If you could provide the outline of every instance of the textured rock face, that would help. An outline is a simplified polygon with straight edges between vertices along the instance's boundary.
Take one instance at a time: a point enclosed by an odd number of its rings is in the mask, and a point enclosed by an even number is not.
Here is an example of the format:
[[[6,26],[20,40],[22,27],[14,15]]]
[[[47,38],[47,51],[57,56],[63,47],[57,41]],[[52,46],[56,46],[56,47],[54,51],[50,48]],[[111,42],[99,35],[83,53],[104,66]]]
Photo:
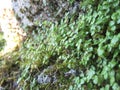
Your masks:
[[[55,21],[56,21],[64,15],[67,10],[68,12],[69,7],[69,3],[65,0],[12,0],[12,5],[18,20],[19,20],[21,24],[26,26],[30,26],[34,25],[34,22],[42,20]]]
[[[17,19],[18,20],[19,20],[22,25],[26,26],[30,26],[34,25],[34,22],[39,21],[48,20],[46,21],[51,21],[53,22],[58,21],[63,17],[66,12],[70,12],[70,14],[74,14],[74,12],[75,12],[79,13],[79,6],[80,0],[74,0],[76,1],[72,4],[71,5],[68,1],[70,0],[12,0],[12,6],[16,15]],[[77,11],[78,9],[78,12]]]

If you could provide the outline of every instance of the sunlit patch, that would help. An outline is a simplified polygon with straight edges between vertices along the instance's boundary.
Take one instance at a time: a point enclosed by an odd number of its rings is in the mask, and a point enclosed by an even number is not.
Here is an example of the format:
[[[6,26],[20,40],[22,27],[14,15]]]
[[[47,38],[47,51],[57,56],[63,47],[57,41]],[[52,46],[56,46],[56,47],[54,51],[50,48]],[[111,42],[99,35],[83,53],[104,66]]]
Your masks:
[[[0,23],[2,31],[4,34],[4,38],[6,42],[6,44],[4,48],[5,49],[1,51],[1,55],[2,53],[3,55],[9,52],[11,52],[17,48],[19,48],[22,41],[23,41],[23,38],[26,34],[22,31],[24,30],[20,27],[19,23],[16,18],[12,7],[12,1],[10,0],[4,0],[4,4],[2,0],[0,0],[0,3],[2,3],[0,6]]]

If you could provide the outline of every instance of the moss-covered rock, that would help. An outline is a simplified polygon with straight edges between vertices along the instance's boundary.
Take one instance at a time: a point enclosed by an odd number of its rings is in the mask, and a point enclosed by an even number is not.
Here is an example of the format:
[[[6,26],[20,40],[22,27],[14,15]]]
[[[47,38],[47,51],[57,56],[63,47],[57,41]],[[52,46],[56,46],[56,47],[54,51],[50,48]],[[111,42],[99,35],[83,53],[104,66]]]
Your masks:
[[[22,25],[27,26],[31,26],[35,25],[36,22],[39,22],[45,20],[55,22],[59,20],[64,17],[65,13],[68,12],[71,14],[79,13],[79,5],[80,1],[78,0],[73,0],[72,4],[71,2],[70,4],[70,0],[66,1],[68,0],[23,0],[21,1],[17,0],[13,0],[12,3],[12,5],[14,9],[16,15],[18,19]]]

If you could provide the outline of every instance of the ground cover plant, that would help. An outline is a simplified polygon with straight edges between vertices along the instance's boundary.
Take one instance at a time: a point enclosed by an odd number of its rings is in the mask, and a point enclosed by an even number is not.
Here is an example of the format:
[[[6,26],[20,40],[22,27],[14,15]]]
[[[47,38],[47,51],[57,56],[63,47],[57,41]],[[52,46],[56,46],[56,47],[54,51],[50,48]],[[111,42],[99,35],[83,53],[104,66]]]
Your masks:
[[[1,75],[0,82],[1,88],[7,88],[11,89],[12,88],[16,89],[29,90],[119,90],[120,88],[120,63],[119,65],[120,59],[120,0],[83,0],[80,4],[81,12],[77,17],[73,15],[71,16],[67,11],[64,17],[61,21],[56,23],[45,21],[41,23],[36,21],[36,25],[40,27],[33,31],[32,33],[23,44],[22,48],[18,51],[16,51],[10,55],[6,55],[6,57],[2,57],[0,62],[1,66],[1,70],[0,75]],[[71,3],[75,1],[71,1]]]

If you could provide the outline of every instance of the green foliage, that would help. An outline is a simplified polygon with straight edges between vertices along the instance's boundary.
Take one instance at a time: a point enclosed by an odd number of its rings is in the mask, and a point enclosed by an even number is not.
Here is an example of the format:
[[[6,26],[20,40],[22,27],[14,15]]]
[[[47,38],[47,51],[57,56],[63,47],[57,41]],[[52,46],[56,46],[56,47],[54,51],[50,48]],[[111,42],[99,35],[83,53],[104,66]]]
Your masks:
[[[96,8],[90,8],[91,9],[87,11],[88,13],[83,17],[82,15],[81,18],[84,18],[84,21],[82,20],[79,24],[83,22],[84,27],[79,30],[83,31],[85,33],[86,32],[87,34],[82,41],[84,41],[83,46],[87,46],[86,45],[88,41],[88,46],[81,49],[85,49],[85,51],[82,51],[83,55],[81,54],[80,53],[81,59],[81,64],[83,64],[82,61],[84,60],[86,66],[86,70],[83,75],[79,77],[75,77],[73,81],[75,82],[74,87],[73,85],[68,89],[72,90],[76,90],[81,89],[81,90],[88,89],[93,89],[108,90],[111,88],[114,90],[119,90],[120,88],[118,80],[116,78],[116,73],[117,75],[119,69],[119,64],[120,44],[120,35],[119,28],[120,30],[119,23],[118,24],[120,17],[119,12],[120,6],[119,8],[120,3],[119,0],[114,1],[110,0],[101,1],[98,5]],[[88,56],[87,54],[84,58],[85,53],[88,53]],[[88,8],[87,6],[82,5],[86,8]],[[86,36],[87,37],[88,36],[90,37],[85,39]],[[89,50],[91,50],[90,52],[90,56],[89,54]],[[91,0],[86,0],[86,2],[89,1]],[[81,36],[82,38],[84,34]],[[91,5],[90,7],[92,7]],[[90,43],[89,41],[90,39]]]
[[[75,0],[68,0],[71,5]]]
[[[3,40],[3,35],[4,34],[0,33],[0,52],[2,50],[5,43],[4,38]]]
[[[86,0],[82,2],[81,7],[85,13],[81,13],[76,21],[73,16],[71,19],[67,13],[64,18],[65,19],[60,20],[62,21],[58,23],[53,23],[45,21],[46,22],[38,23],[39,28],[37,29],[37,33],[33,31],[31,36],[29,36],[27,40],[24,43],[22,48],[20,49],[19,54],[20,62],[19,60],[20,68],[21,72],[18,81],[19,85],[25,90],[29,89],[31,90],[36,88],[36,90],[40,89],[49,90],[53,90],[57,88],[57,90],[99,90],[97,89],[104,90],[119,90],[120,88],[120,74],[119,76],[120,70],[120,64],[119,66],[120,58],[120,9],[119,4],[120,6],[120,1],[118,0],[97,0]],[[39,84],[37,81],[36,76],[40,74],[44,69],[47,69],[46,73],[52,75],[56,72],[58,81],[53,84]],[[68,70],[72,69],[76,70],[79,74],[68,77],[68,78],[64,76],[64,73],[68,71]],[[48,66],[54,66],[51,70],[47,70]],[[70,0],[71,2],[75,0]]]

